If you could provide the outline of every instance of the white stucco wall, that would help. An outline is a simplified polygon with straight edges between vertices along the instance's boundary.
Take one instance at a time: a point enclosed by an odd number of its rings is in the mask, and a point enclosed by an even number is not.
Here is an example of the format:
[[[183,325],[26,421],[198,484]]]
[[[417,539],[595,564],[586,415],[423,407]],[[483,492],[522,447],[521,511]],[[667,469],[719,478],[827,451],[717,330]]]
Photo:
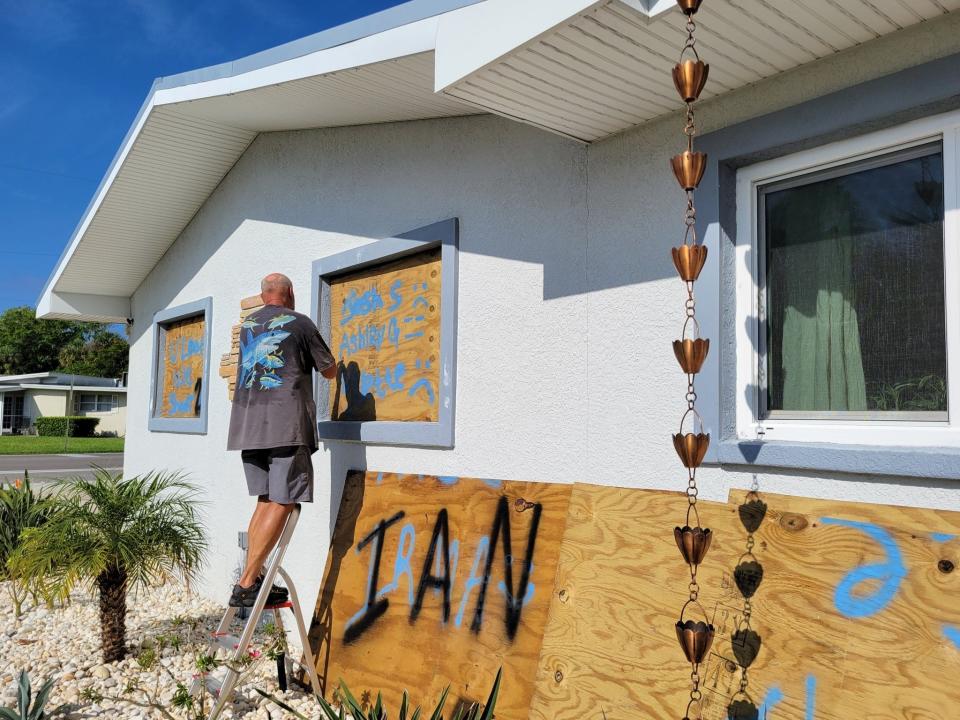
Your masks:
[[[237,562],[236,531],[243,529],[254,502],[247,497],[238,455],[224,451],[229,410],[224,382],[213,374],[207,436],[150,433],[146,429],[154,311],[213,295],[213,363],[226,349],[240,298],[255,293],[260,276],[275,269],[292,276],[302,310],[308,312],[311,260],[453,216],[461,218],[456,448],[447,451],[328,443],[316,454],[317,501],[305,511],[288,564],[307,603],[316,596],[344,472],[348,467],[404,472],[680,489],[685,478],[669,441],[683,409],[684,380],[669,348],[682,322],[683,291],[669,260],[669,247],[678,241],[683,206],[666,161],[683,141],[677,117],[653,123],[589,148],[506,119],[480,117],[260,135],[134,296],[126,470],[129,475],[157,468],[184,469],[207,491],[212,547],[210,568],[199,583],[203,592],[224,595]],[[916,32],[870,45],[794,75],[789,93],[761,85],[709,104],[702,113],[714,123],[753,116],[865,79],[857,59],[874,58],[873,75],[899,68],[917,48]],[[960,498],[951,482],[760,472],[757,479],[765,492],[960,509]],[[703,497],[725,500],[730,487],[748,487],[752,475],[734,470],[706,467],[701,474]]]
[[[31,419],[31,423],[39,417],[50,416],[61,416],[66,415],[67,397],[67,392],[60,390],[46,390],[30,389],[24,391],[24,415]]]

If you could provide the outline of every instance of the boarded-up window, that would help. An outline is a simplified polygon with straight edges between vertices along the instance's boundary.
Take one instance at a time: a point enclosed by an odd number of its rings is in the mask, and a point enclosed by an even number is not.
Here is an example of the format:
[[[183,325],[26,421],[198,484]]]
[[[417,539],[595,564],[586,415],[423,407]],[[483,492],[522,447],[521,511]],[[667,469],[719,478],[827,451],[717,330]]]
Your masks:
[[[405,258],[330,279],[331,349],[341,366],[337,381],[329,386],[331,420],[379,420],[436,422],[438,418],[438,392],[440,371],[441,249],[434,248]]]
[[[338,363],[337,377],[328,381],[321,378],[318,396],[319,438],[426,447],[452,447],[454,443],[458,240],[458,220],[450,219],[316,260],[313,264],[313,299],[318,325]]]
[[[150,430],[193,432],[206,432],[206,384],[210,313],[208,300],[158,313],[155,319],[155,350],[152,405],[150,423]]]

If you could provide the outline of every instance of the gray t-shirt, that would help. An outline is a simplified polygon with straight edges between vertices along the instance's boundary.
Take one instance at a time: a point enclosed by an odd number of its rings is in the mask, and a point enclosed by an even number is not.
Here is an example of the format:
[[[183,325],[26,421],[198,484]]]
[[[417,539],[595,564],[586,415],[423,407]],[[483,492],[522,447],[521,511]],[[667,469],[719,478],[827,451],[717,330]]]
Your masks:
[[[261,449],[302,445],[316,451],[316,407],[314,398],[312,370],[323,371],[335,364],[335,360],[317,328],[310,318],[281,306],[268,305],[250,314],[241,325],[238,367],[228,438],[228,450]]]

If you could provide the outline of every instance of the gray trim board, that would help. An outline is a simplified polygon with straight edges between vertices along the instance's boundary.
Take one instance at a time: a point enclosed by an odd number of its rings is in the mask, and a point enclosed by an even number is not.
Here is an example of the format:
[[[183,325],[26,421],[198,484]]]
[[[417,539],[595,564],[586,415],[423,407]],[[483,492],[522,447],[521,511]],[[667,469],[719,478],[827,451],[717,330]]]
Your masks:
[[[704,135],[698,142],[698,149],[709,154],[709,164],[697,196],[698,226],[711,255],[696,287],[699,297],[719,299],[715,304],[702,303],[698,310],[704,337],[718,338],[716,355],[709,358],[696,386],[705,423],[715,438],[705,462],[756,467],[762,466],[919,477],[958,478],[956,448],[893,448],[777,441],[737,441],[736,434],[735,400],[737,391],[734,333],[736,310],[734,251],[737,243],[736,172],[740,167],[955,109],[960,106],[960,53],[912,67]]]
[[[398,236],[384,239],[317,260],[313,264],[311,302],[312,316],[324,336],[330,338],[330,294],[329,281],[332,277],[396,259],[435,247],[441,247],[441,309],[440,386],[438,390],[439,422],[361,421],[318,420],[318,434],[321,439],[367,443],[427,447],[453,448],[455,440],[457,297],[459,221],[453,218],[432,224]],[[330,410],[328,403],[330,381],[318,375],[317,400],[318,417],[328,417]]]
[[[720,443],[719,454],[721,464],[785,468],[794,470],[833,471],[859,475],[894,476],[946,479],[960,479],[960,448],[867,446],[850,444],[750,441],[730,441]]]
[[[211,365],[212,312],[213,300],[211,296],[206,298],[158,311],[154,315],[152,328],[153,344],[153,353],[150,386],[150,400],[148,408],[148,430],[152,432],[163,432],[197,434],[206,434],[208,422],[208,405]],[[200,391],[200,416],[196,418],[163,418],[155,416],[160,349],[159,336],[162,325],[203,313],[205,319],[204,338],[204,365],[203,380]]]

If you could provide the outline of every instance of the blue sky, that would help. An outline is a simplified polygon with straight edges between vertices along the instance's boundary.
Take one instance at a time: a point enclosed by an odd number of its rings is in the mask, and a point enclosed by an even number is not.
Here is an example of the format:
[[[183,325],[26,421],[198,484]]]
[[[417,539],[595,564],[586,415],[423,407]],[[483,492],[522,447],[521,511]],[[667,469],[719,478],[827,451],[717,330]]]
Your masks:
[[[33,304],[155,78],[231,60],[400,4],[395,0],[0,0],[0,249],[0,311],[15,305]]]

